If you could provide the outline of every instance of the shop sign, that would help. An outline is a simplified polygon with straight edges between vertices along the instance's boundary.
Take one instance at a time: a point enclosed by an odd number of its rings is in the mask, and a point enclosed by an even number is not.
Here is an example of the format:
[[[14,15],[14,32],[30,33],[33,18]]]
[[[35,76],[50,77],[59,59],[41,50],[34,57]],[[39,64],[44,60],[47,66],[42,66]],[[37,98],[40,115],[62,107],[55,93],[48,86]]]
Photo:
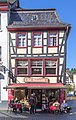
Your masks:
[[[24,78],[24,82],[40,82],[45,83],[49,83],[49,79],[47,78]]]

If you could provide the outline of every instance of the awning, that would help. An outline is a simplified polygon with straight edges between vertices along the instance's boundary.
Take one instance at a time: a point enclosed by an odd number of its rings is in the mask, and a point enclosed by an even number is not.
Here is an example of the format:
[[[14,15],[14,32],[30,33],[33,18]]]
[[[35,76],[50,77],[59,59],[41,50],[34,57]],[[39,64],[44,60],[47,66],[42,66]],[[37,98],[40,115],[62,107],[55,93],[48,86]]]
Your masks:
[[[23,83],[25,84],[20,83],[22,84],[18,83],[16,84],[11,84],[3,88],[6,89],[19,89],[17,88],[22,89],[20,88],[24,89],[22,88],[35,89],[61,89],[61,88],[65,89],[67,87],[61,83]]]

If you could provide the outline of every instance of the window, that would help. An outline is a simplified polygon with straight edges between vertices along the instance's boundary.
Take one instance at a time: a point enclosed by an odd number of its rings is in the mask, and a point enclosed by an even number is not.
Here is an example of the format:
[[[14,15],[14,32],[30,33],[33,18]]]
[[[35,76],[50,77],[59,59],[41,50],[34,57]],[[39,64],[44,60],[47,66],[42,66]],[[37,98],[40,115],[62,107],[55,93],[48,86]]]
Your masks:
[[[38,15],[32,15],[32,19],[30,20],[34,21],[38,20]]]
[[[43,73],[42,70],[42,60],[32,60],[31,63],[31,74],[35,74],[33,75],[38,74],[36,75],[41,74]]]
[[[28,76],[26,75],[31,76],[48,76],[57,75],[57,59],[53,60],[49,59],[33,59],[29,58],[31,59],[25,59],[17,60],[16,63],[16,68],[15,66],[16,70],[16,75],[21,76]]]
[[[24,60],[17,60],[16,64],[17,68],[17,75],[22,74],[28,74],[28,61]]]
[[[34,33],[33,37],[34,41],[33,39],[33,45],[34,47],[38,47],[42,46],[42,34],[40,33]]]
[[[57,33],[56,32],[54,33],[49,33],[48,42],[48,46],[57,46]]]
[[[23,34],[18,33],[17,36],[17,46],[20,47],[27,47],[27,36],[25,32],[24,34],[22,33]]]
[[[57,62],[58,61],[46,60],[45,63],[45,73],[46,75],[51,74],[56,74],[56,68],[57,64],[56,66]]]

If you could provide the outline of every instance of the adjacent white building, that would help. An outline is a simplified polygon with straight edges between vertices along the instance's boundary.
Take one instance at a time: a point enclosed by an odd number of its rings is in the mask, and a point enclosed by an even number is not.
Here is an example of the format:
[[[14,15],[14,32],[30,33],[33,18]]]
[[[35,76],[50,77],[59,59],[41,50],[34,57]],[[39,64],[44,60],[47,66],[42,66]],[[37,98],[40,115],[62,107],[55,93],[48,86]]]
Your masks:
[[[73,74],[73,79],[75,87],[75,92],[76,90],[76,74]]]
[[[1,67],[3,64],[7,69],[8,67],[8,45],[9,47],[8,39],[8,35],[7,28],[6,28],[8,25],[8,16],[9,12],[6,3],[4,6],[1,2],[0,0],[0,64],[1,69],[0,74],[1,78],[0,76],[0,103],[5,102],[8,100],[8,94],[6,90],[2,88],[7,85],[8,77],[8,73],[6,73],[8,72],[4,73],[3,67]]]
[[[8,42],[9,38],[8,31],[7,32],[7,28],[9,21],[10,13],[10,9],[11,5],[10,7],[10,2],[12,3],[16,1],[14,0],[11,1],[12,0],[0,0],[0,106],[2,109],[2,105],[6,105],[6,104],[8,100],[8,91],[5,91],[7,90],[2,88],[5,87],[8,83],[8,72],[9,68],[8,70],[9,66],[9,40]]]

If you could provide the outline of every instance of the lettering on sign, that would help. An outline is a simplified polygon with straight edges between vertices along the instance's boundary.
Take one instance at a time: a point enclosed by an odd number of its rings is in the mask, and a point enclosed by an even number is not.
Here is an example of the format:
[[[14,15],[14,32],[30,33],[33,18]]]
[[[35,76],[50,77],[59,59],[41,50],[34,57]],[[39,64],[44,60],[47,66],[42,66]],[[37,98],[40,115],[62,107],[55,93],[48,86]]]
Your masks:
[[[48,83],[49,81],[49,79],[47,78],[24,78],[24,82],[43,82]]]

